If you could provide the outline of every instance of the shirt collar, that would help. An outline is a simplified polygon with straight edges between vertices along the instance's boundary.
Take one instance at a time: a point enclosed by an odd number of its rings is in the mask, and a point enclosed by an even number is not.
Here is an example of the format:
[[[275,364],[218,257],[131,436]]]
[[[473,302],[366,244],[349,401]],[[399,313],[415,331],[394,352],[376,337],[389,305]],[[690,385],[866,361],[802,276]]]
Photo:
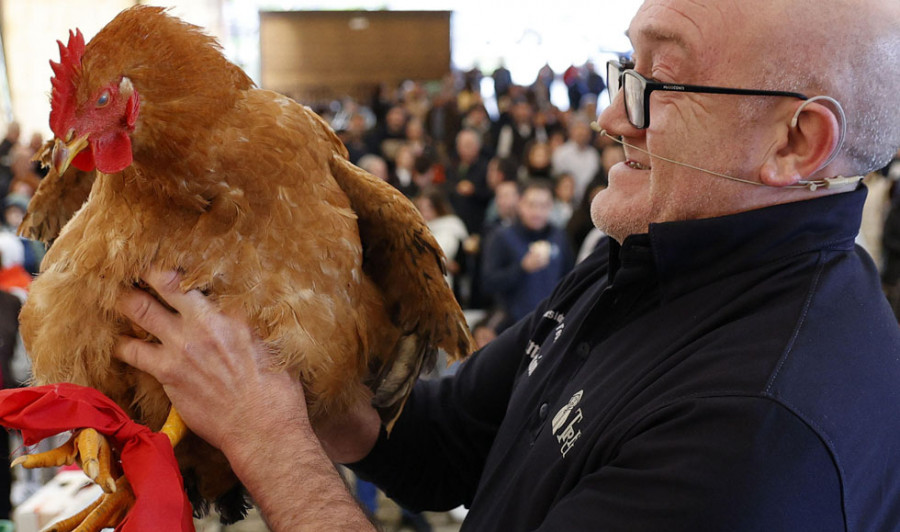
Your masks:
[[[704,219],[650,224],[649,235],[634,235],[627,238],[621,247],[611,246],[610,277],[629,267],[627,256],[643,256],[654,263],[663,299],[670,299],[717,279],[779,259],[807,252],[826,249],[852,250],[861,219],[866,190],[863,185],[854,191],[767,207],[731,215]],[[649,245],[651,257],[644,252]]]

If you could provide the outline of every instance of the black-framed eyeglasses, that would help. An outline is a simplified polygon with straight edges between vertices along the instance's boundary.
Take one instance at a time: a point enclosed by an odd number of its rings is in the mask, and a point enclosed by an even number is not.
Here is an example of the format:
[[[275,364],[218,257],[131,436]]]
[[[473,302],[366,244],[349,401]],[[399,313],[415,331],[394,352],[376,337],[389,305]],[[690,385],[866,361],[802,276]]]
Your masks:
[[[631,124],[638,129],[644,129],[648,127],[650,122],[650,96],[653,91],[661,91],[762,96],[773,96],[790,97],[808,100],[807,96],[800,93],[792,92],[717,87],[655,82],[647,79],[627,65],[624,66],[617,61],[608,61],[607,66],[607,85],[611,103],[613,102],[619,90],[624,88],[624,95],[626,114]]]

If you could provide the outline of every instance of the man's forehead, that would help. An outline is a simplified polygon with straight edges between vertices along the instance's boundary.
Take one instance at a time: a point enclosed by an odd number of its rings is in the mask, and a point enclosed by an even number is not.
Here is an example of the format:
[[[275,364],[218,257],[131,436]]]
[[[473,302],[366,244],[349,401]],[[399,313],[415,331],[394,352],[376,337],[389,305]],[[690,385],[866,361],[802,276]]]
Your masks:
[[[626,34],[635,43],[650,45],[672,44],[685,52],[693,52],[702,43],[715,38],[715,32],[729,31],[728,13],[736,7],[731,0],[646,0],[634,18]]]

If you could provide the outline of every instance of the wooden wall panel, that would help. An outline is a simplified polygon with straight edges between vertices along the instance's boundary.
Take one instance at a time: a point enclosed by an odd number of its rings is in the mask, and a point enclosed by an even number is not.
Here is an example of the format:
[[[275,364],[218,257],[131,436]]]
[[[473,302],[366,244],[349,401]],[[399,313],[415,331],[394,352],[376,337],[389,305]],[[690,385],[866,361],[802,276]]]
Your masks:
[[[291,12],[260,12],[261,86],[286,94],[300,101],[309,102],[349,95],[366,98],[379,82],[398,83],[405,79],[434,80],[442,78],[450,69],[450,11],[295,11]]]

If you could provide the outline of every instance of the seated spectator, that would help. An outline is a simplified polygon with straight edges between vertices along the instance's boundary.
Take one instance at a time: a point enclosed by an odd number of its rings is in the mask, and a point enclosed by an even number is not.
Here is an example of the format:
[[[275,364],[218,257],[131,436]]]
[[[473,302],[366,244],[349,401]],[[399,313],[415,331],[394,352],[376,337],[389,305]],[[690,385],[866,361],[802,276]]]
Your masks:
[[[5,195],[8,191],[10,182],[13,176],[11,168],[13,160],[12,156],[18,145],[20,134],[20,125],[16,122],[11,122],[8,127],[6,135],[0,144],[0,195]]]
[[[553,175],[552,171],[551,158],[552,157],[550,145],[544,142],[533,141],[529,143],[526,149],[525,163],[522,167],[520,177],[521,180],[540,179],[550,181]]]
[[[470,308],[488,308],[494,305],[493,296],[485,286],[482,272],[483,264],[483,251],[488,242],[498,230],[511,226],[516,222],[519,197],[519,186],[517,181],[503,179],[494,187],[494,197],[489,205],[481,235],[472,235],[465,243],[464,248],[467,254],[466,270],[471,281],[470,297],[467,303]],[[496,174],[515,175],[515,169],[511,159],[493,159]],[[507,170],[501,170],[502,166],[507,166]]]
[[[591,204],[594,197],[597,193],[606,188],[605,174],[603,180],[597,178],[589,187],[587,193],[574,211],[565,229],[573,250],[580,250],[586,238],[595,226],[592,220],[591,213]]]
[[[531,181],[524,186],[518,206],[518,220],[512,226],[497,231],[485,244],[483,263],[483,287],[494,294],[498,304],[508,317],[503,328],[519,320],[536,307],[539,302],[549,295],[555,285],[573,266],[572,252],[565,233],[548,222],[553,204],[553,194],[549,185],[541,181]]]
[[[608,173],[611,167],[620,162],[624,162],[626,159],[623,147],[617,144],[606,144],[601,151],[601,167],[594,179],[598,179],[607,185],[608,181]]]
[[[24,302],[33,277],[24,269],[25,250],[22,241],[15,235],[6,231],[0,231],[0,290],[11,293]]]
[[[486,210],[492,196],[492,192],[487,183],[487,161],[481,153],[481,142],[477,133],[470,130],[462,130],[457,136],[456,144],[457,158],[447,167],[447,188],[452,206],[459,217],[465,222],[468,232],[474,234],[480,234]]]
[[[479,104],[471,107],[466,113],[462,120],[462,128],[472,130],[478,133],[482,146],[482,154],[488,157],[492,156],[491,149],[491,133],[493,124],[487,111],[483,104]]]
[[[447,260],[447,271],[445,278],[450,286],[454,287],[454,275],[460,271],[460,266],[458,260],[461,245],[469,236],[465,226],[461,219],[453,213],[452,208],[443,191],[435,187],[431,187],[422,191],[413,201],[437,241]]]
[[[516,216],[516,205],[518,201],[518,185],[516,184],[518,169],[514,160],[508,158],[504,159],[494,158],[489,162],[487,175],[489,187],[494,191],[494,196],[487,208],[482,233],[486,237],[497,224],[508,225],[505,221],[511,222]]]
[[[388,111],[383,124],[379,124],[371,134],[368,141],[369,151],[380,156],[392,167],[397,151],[402,144],[406,141],[406,125],[408,116],[404,108],[400,105],[394,105]]]
[[[337,130],[338,135],[348,150],[350,162],[357,164],[364,155],[371,153],[369,145],[366,142],[366,136],[368,129],[366,117],[361,113],[357,112],[350,115],[342,128]]]
[[[472,333],[477,349],[481,349],[496,338],[498,335],[498,326],[506,319],[502,312],[495,311],[488,312],[486,316],[477,322],[472,328]]]
[[[494,155],[502,158],[513,157],[519,162],[523,161],[526,144],[534,139],[533,112],[531,104],[525,98],[519,98],[512,102],[510,111],[501,115],[500,119],[495,124],[492,137],[493,151]]]
[[[433,150],[432,143],[425,130],[422,119],[415,117],[411,117],[406,125],[405,132],[406,141],[405,145],[410,149],[414,157],[427,153],[431,154]]]
[[[382,157],[374,154],[369,154],[364,156],[358,161],[357,165],[365,171],[386,182],[391,183],[391,177],[387,163]]]
[[[574,196],[575,184],[574,179],[571,174],[565,173],[556,177],[554,184],[554,203],[550,221],[555,226],[559,228],[565,228],[573,213],[574,209]]]
[[[554,152],[552,158],[552,166],[554,174],[558,175],[564,173],[571,174],[575,181],[574,201],[576,204],[581,201],[589,184],[594,178],[601,167],[600,155],[592,144],[592,131],[588,121],[579,117],[573,117],[569,125],[569,140]]]
[[[21,194],[11,193],[3,201],[3,231],[13,235],[16,235],[27,210],[30,197]],[[39,272],[42,259],[46,251],[45,245],[41,242],[17,236],[22,246],[23,254],[21,265],[30,275],[35,275]]]
[[[395,169],[393,173],[393,179],[389,178],[389,182],[402,192],[406,197],[411,198],[415,196],[420,191],[419,186],[414,182],[416,157],[412,146],[408,144],[403,144],[397,151],[395,162]]]
[[[441,184],[443,180],[443,174],[439,180],[437,173],[441,166],[436,164],[431,156],[424,154],[416,157],[414,162],[413,171],[413,183],[415,192],[411,195],[418,195],[420,191],[433,186],[437,186]]]

